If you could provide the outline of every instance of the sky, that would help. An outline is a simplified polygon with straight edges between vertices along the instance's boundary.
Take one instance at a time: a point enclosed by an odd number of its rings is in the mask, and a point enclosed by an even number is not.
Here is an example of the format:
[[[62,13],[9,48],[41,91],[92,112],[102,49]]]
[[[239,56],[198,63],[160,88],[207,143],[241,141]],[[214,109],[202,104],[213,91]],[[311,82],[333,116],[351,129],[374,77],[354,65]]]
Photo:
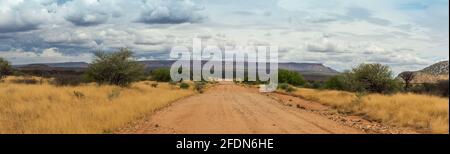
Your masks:
[[[339,71],[347,70],[361,63],[380,63],[391,66],[394,72],[417,70],[442,60],[449,60],[449,0],[443,0],[0,0],[0,56],[16,64],[59,62],[90,62],[93,58],[92,51],[99,50],[113,51],[123,47],[133,49],[138,60],[167,59],[172,47],[178,45],[190,46],[194,37],[201,38],[205,44],[215,44],[220,46],[233,45],[279,45],[279,60],[283,62],[297,62],[322,63]]]

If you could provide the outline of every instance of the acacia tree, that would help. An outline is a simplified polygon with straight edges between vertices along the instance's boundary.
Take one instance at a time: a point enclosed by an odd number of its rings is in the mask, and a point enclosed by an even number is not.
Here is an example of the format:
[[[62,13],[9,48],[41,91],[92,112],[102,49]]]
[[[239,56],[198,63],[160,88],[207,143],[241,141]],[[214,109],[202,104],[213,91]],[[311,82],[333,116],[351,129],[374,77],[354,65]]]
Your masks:
[[[12,68],[10,64],[11,63],[6,60],[0,57],[0,79],[2,79],[8,75],[10,75],[12,72]]]
[[[397,91],[398,86],[398,82],[393,78],[393,74],[389,67],[389,66],[378,64],[362,64],[357,67],[352,69],[346,76],[350,81],[351,85],[354,86],[353,90],[358,91],[364,90],[368,92],[383,93],[391,93]]]
[[[140,64],[132,58],[133,52],[130,50],[125,48],[121,48],[118,52],[109,53],[102,51],[98,51],[94,53],[96,57],[92,64],[90,64],[88,69],[86,72],[86,76],[90,79],[100,84],[108,84],[122,86],[127,86],[136,81],[143,78],[142,77],[144,74],[144,66]]]
[[[404,89],[406,91],[408,91],[409,88],[412,81],[412,79],[413,81],[416,75],[414,72],[404,72],[400,74],[399,77],[403,80],[405,84]]]

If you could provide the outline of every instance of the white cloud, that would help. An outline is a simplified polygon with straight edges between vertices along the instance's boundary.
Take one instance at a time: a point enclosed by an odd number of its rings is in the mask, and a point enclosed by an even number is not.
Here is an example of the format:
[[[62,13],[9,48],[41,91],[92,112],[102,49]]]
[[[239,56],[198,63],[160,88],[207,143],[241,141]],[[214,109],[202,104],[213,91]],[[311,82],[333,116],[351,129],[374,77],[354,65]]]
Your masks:
[[[31,51],[25,51],[18,49],[13,50],[9,51],[0,51],[0,57],[3,57],[13,62],[14,65],[19,64],[40,63],[46,63],[69,62],[78,62],[80,61],[89,62],[93,59],[93,55],[89,53],[85,53],[77,55],[65,55],[58,51],[58,49],[54,48],[43,49],[42,53],[39,53]]]
[[[101,1],[95,0],[75,0],[73,1],[69,1],[65,3],[60,7],[59,6],[58,11],[64,14],[65,19],[78,26],[93,26],[101,24],[108,22],[110,18],[116,17],[120,17],[122,12],[123,14],[126,10],[121,10],[120,3],[124,1],[114,0]]]
[[[337,52],[343,52],[343,48],[341,46],[342,42],[341,44],[336,41],[330,41],[329,38],[323,37],[322,38],[306,43],[306,50],[312,52],[326,52],[330,53]]]
[[[30,30],[37,29],[39,25],[46,22],[50,19],[51,13],[48,12],[46,8],[42,3],[42,1],[36,0],[25,1],[23,0],[2,0],[0,3],[0,33],[13,32],[17,32]]]
[[[171,24],[190,23],[194,23],[202,21],[206,17],[199,13],[203,9],[197,6],[189,0],[171,1],[166,1],[156,0],[154,1],[146,1],[143,6],[144,6],[142,11],[140,17],[139,21],[149,24]]]

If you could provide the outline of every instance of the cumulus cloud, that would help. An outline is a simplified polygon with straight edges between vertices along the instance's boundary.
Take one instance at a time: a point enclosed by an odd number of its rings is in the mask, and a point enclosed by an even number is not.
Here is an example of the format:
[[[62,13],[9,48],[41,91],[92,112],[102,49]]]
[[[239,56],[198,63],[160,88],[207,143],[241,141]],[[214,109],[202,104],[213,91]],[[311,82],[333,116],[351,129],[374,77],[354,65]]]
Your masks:
[[[98,25],[104,23],[109,19],[109,15],[106,13],[96,12],[91,14],[87,13],[80,13],[72,14],[66,17],[66,19],[76,25],[81,26],[89,26]]]
[[[75,61],[78,62],[80,61],[89,62],[93,59],[93,55],[89,53],[85,53],[77,55],[67,55],[63,54],[56,48],[47,48],[49,49],[45,49],[40,53],[33,51],[24,51],[20,49],[16,49],[9,51],[0,51],[0,57],[3,57],[13,62],[13,64],[21,64],[38,63],[67,62],[71,62]]]
[[[46,8],[48,7],[46,3],[42,3],[42,1],[34,0],[30,1],[18,0],[2,0],[0,3],[0,33],[5,33],[18,32],[32,30],[37,29],[39,25],[46,22],[49,18],[51,14]]]
[[[327,41],[325,42],[315,43],[311,43],[307,44],[307,50],[313,52],[338,52],[338,48],[337,45]]]
[[[158,1],[145,1],[144,8],[141,13],[139,21],[144,23],[151,24],[169,24],[192,23],[196,23],[202,21],[206,17],[199,12],[203,9],[197,6],[192,2],[188,0],[168,1],[162,1],[156,0]]]
[[[72,0],[68,1],[54,0],[2,0],[0,3],[0,33],[7,33],[34,30],[39,28],[42,24],[53,25],[51,24],[64,25],[64,22],[69,22],[76,26],[95,26],[107,23],[114,19],[119,18],[121,23],[131,23],[137,20],[138,21],[149,24],[169,24],[194,23],[202,21],[206,17],[200,12],[203,8],[188,0],[167,1],[157,0],[132,1],[124,0]]]
[[[344,43],[334,40],[329,39],[329,35],[324,35],[324,36],[316,40],[307,42],[305,47],[307,51],[313,52],[317,52],[332,53],[344,52],[344,48],[343,45]]]
[[[76,0],[74,1],[69,1],[65,3],[61,6],[60,11],[65,13],[65,19],[78,26],[92,26],[102,24],[107,22],[110,18],[115,17],[120,17],[120,10],[117,5],[116,1],[112,0],[103,1],[95,0]]]

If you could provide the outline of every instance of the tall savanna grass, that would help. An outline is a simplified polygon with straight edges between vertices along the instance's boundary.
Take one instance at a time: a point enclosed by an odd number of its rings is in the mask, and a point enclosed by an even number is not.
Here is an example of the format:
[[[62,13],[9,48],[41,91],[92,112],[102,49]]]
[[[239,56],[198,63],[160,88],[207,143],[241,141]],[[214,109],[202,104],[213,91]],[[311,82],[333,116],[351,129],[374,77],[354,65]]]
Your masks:
[[[167,105],[176,100],[193,94],[194,90],[183,90],[171,85],[164,83],[159,83],[157,87],[151,86],[151,82],[144,82],[136,83],[127,88],[123,88],[114,86],[98,86],[94,84],[84,85],[73,87],[59,87],[48,84],[48,82],[39,82],[39,84],[20,84],[9,82],[15,78],[9,78],[0,83],[0,134],[3,133],[50,134],[57,133],[70,134],[110,133],[115,129]]]
[[[330,90],[319,90],[299,88],[294,94],[306,99],[319,102],[320,103],[331,106],[342,112],[363,115],[370,119],[397,126],[408,127],[414,128],[425,133],[449,133],[449,102],[448,98],[443,98],[434,96],[413,94],[398,94],[390,95],[372,94],[364,95],[347,92]]]

